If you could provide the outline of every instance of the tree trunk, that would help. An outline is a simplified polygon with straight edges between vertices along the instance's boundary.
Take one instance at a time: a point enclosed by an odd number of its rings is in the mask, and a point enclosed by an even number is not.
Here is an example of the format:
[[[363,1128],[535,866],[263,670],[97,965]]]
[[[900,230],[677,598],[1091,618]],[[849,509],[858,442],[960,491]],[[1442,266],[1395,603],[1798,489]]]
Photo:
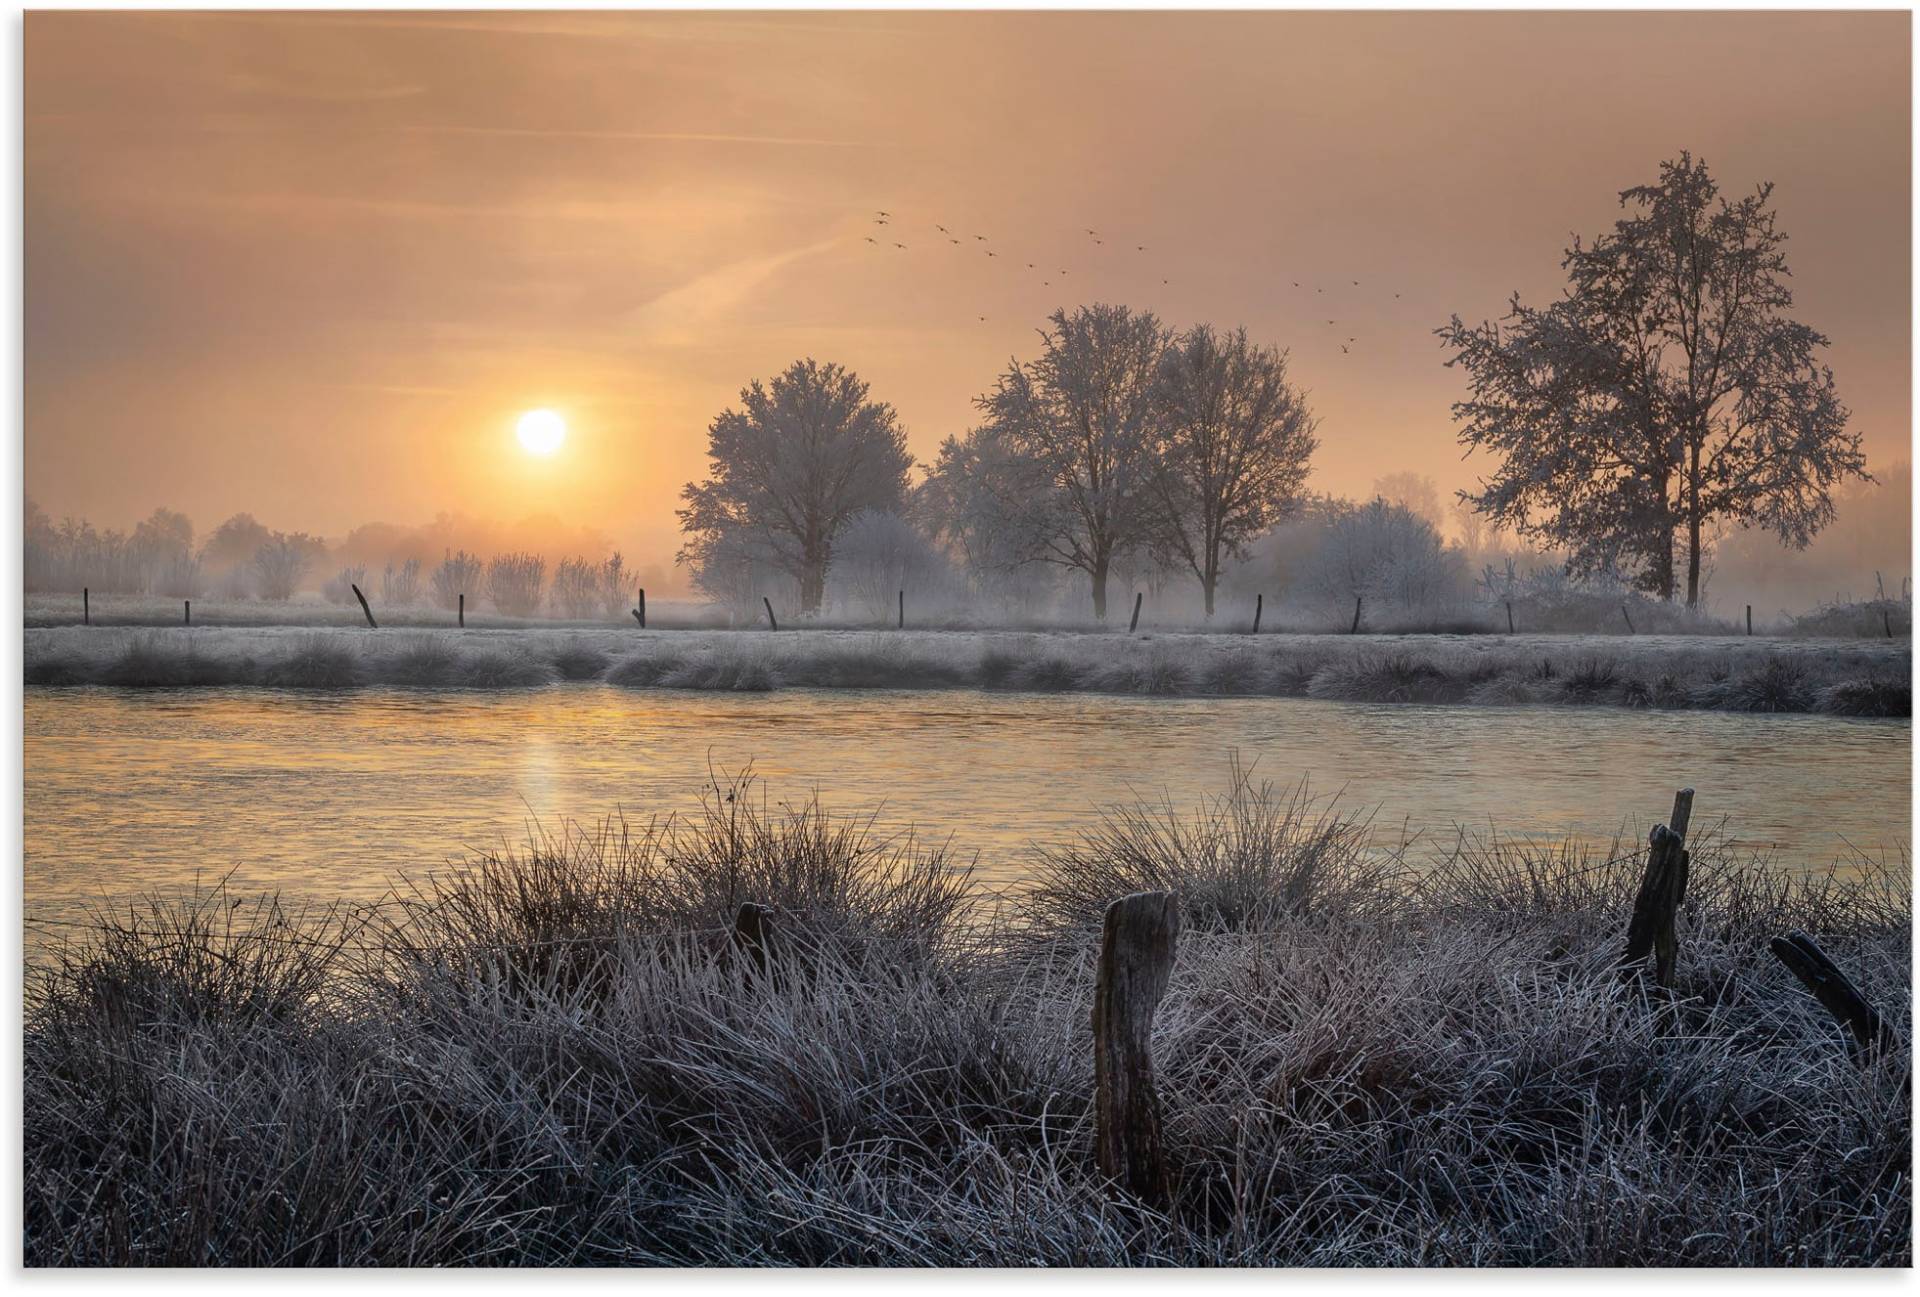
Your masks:
[[[1205,615],[1209,620],[1215,615],[1215,598],[1217,583],[1217,574],[1209,573],[1203,580],[1203,584]]]
[[[1701,566],[1701,525],[1697,514],[1689,518],[1687,607],[1690,611],[1696,609],[1699,601],[1699,586]]]
[[[1090,574],[1095,618],[1104,622],[1107,612],[1107,595],[1108,559],[1104,554],[1096,558]]]
[[[1688,475],[1687,515],[1688,525],[1688,583],[1687,606],[1690,611],[1698,607],[1701,560],[1701,516],[1699,495],[1700,449],[1697,439],[1690,448]]]
[[[824,557],[808,559],[800,584],[800,610],[803,615],[819,612],[823,597],[826,563]]]

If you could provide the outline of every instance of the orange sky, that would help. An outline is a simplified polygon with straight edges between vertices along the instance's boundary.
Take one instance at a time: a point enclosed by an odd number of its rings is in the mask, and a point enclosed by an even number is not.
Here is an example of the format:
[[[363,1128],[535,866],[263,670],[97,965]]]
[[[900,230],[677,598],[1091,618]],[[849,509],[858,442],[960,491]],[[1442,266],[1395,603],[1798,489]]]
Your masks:
[[[918,455],[970,423],[972,402],[1054,306],[1112,299],[1155,310],[1172,323],[1238,324],[1287,349],[1322,421],[1314,487],[1352,494],[1403,468],[1466,485],[1447,410],[1462,390],[1430,332],[1451,314],[1497,315],[1509,293],[1551,294],[1568,234],[1604,229],[1620,188],[1654,179],[1659,160],[1690,147],[1731,191],[1773,179],[1803,319],[1833,337],[1830,359],[1875,464],[1906,455],[1909,438],[1909,17],[1905,14],[1617,14],[57,14],[26,17],[26,485],[43,508],[123,526],[161,503],[187,511],[203,531],[240,508],[277,527],[338,535],[360,521],[547,512],[603,530],[642,562],[671,556],[677,490],[702,470],[705,426],[745,382],[806,354],[851,365],[899,409]],[[533,405],[564,411],[572,437],[553,462],[532,461],[513,444],[512,418]]]

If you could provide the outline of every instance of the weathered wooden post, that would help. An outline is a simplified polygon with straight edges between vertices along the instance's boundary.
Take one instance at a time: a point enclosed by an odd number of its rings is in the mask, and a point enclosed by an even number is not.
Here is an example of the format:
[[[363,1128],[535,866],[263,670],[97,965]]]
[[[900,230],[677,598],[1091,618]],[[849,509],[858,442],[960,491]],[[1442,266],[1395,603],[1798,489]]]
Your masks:
[[[776,617],[772,608],[769,597],[763,595],[763,600],[769,620],[771,628],[775,631],[779,629]]]
[[[644,621],[640,612],[638,609],[634,609],[629,611],[639,624],[641,629],[644,629]]]
[[[1253,621],[1252,634],[1256,635],[1260,634],[1260,629],[1263,611],[1263,593],[1257,593],[1255,615]]]
[[[1354,612],[1350,629],[1350,634],[1357,634],[1360,626],[1362,611],[1362,596],[1357,595]]]
[[[1890,1048],[1897,1042],[1894,1032],[1844,973],[1806,933],[1796,930],[1770,941],[1769,949],[1853,1038],[1849,1049],[1856,1061],[1867,1062],[1877,1050]]]
[[[1634,904],[1622,965],[1627,971],[1644,975],[1647,956],[1653,955],[1655,984],[1670,987],[1677,959],[1676,911],[1684,900],[1691,857],[1685,848],[1694,790],[1686,787],[1677,792],[1669,825],[1655,825],[1650,834],[1647,865]]]
[[[1752,607],[1750,603],[1745,606],[1746,629],[1746,633],[1749,637],[1753,634],[1752,627]]]
[[[356,584],[350,583],[350,587],[361,607],[366,620],[370,628],[378,629],[377,625],[367,600]]]
[[[183,601],[183,625],[191,626],[191,601],[188,599]]]
[[[458,624],[460,628],[464,629],[464,605],[465,597],[463,592],[458,595]]]
[[[1894,638],[1894,634],[1891,627],[1889,610],[1883,607],[1882,611],[1883,615],[1883,624],[1887,638]]]
[[[744,902],[738,910],[732,937],[733,946],[748,953],[758,971],[765,972],[768,964],[772,929],[773,909],[753,902]]]
[[[1505,606],[1509,630],[1510,635],[1515,633],[1515,626],[1511,601],[1506,601]]]
[[[1143,592],[1136,592],[1136,599],[1133,608],[1129,628],[1129,635],[1136,631],[1143,598]]]
[[[1140,892],[1115,900],[1106,908],[1092,1014],[1096,1093],[1096,1142],[1100,1171],[1142,1201],[1164,1206],[1171,1196],[1171,1178],[1164,1143],[1159,1099],[1154,1085],[1151,1040],[1152,1018],[1167,986],[1176,953],[1180,916],[1177,898],[1170,892]]]
[[[83,585],[83,625],[90,625],[90,592],[88,588]]]
[[[1632,635],[1637,633],[1634,627],[1626,604],[1623,602],[1621,605],[1622,614],[1627,626],[1629,634]]]
[[[646,599],[644,587],[639,587],[638,592],[638,600],[635,612],[640,628],[644,630],[646,626]]]
[[[897,629],[904,629],[904,589],[899,590],[898,620]]]

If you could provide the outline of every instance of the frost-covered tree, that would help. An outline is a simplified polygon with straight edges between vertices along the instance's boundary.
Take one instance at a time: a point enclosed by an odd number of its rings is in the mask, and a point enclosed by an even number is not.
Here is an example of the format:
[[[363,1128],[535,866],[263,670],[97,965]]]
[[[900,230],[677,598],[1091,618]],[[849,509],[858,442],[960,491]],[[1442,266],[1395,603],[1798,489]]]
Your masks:
[[[1243,329],[1221,334],[1202,324],[1178,338],[1164,356],[1155,389],[1160,413],[1154,447],[1155,547],[1189,568],[1202,585],[1205,613],[1211,617],[1224,560],[1243,556],[1247,544],[1277,522],[1295,502],[1307,475],[1309,458],[1316,447],[1315,422],[1299,392],[1288,381],[1286,357],[1276,349],[1252,344]]]
[[[1735,202],[1722,198],[1704,163],[1684,154],[1662,165],[1657,183],[1625,190],[1619,197],[1630,214],[1590,245],[1577,239],[1562,261],[1569,281],[1564,297],[1543,309],[1523,305],[1516,294],[1503,321],[1468,327],[1457,315],[1438,332],[1468,376],[1471,396],[1453,407],[1462,444],[1497,455],[1499,469],[1468,498],[1491,519],[1568,549],[1572,571],[1591,572],[1612,565],[1637,572],[1642,587],[1671,600],[1679,587],[1675,548],[1684,545],[1687,604],[1697,607],[1708,528],[1715,520],[1770,530],[1785,544],[1801,549],[1833,517],[1832,488],[1847,478],[1864,476],[1864,459],[1829,370],[1818,358],[1827,338],[1784,314],[1792,305],[1786,261],[1767,183]]]
[[[683,488],[686,507],[676,512],[688,539],[678,559],[697,568],[707,557],[736,548],[722,541],[747,538],[799,582],[801,611],[818,611],[835,540],[850,519],[865,509],[899,510],[907,493],[912,458],[892,406],[869,399],[869,386],[843,367],[804,359],[764,385],[757,380],[740,392],[741,408],[722,411],[709,428],[709,479]]]
[[[499,613],[516,617],[531,617],[537,614],[541,605],[545,583],[546,563],[543,557],[531,553],[517,552],[495,556],[487,565],[486,576],[487,592]]]
[[[953,593],[954,575],[944,555],[904,517],[875,510],[862,512],[849,523],[836,544],[834,562],[829,574],[829,588],[835,603],[856,608],[864,617],[885,622],[895,614],[903,590],[921,611],[945,606]]]
[[[446,610],[453,611],[459,608],[462,594],[471,594],[477,600],[482,588],[484,577],[483,565],[477,556],[463,549],[457,552],[445,551],[443,560],[430,577],[429,585],[434,603]]]
[[[1465,560],[1459,551],[1447,548],[1434,525],[1403,506],[1378,499],[1364,506],[1339,508],[1327,521],[1302,573],[1301,585],[1311,600],[1335,615],[1344,615],[1357,597],[1371,605],[1406,611],[1429,610],[1461,600],[1467,590]]]
[[[1096,617],[1105,618],[1108,574],[1116,555],[1150,541],[1157,510],[1151,484],[1159,414],[1156,386],[1171,336],[1154,315],[1118,305],[1096,304],[1072,312],[1056,311],[1041,332],[1042,354],[1031,363],[1012,363],[991,392],[976,400],[986,417],[986,432],[1003,448],[1010,485],[1002,489],[1005,500],[1020,507],[1009,511],[1019,547],[1037,558],[1088,574]]]
[[[251,571],[260,599],[284,603],[298,590],[301,582],[312,563],[325,546],[317,539],[304,533],[273,533],[256,549],[251,562]]]

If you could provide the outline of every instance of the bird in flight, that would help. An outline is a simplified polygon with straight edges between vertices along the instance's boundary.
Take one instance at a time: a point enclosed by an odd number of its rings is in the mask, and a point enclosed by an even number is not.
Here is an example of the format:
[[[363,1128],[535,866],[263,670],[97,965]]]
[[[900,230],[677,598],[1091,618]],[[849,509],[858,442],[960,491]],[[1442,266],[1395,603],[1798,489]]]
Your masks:
[[[959,239],[950,237],[949,242],[955,245],[959,245],[961,241]]]
[[[1170,280],[1163,278],[1162,282],[1164,286],[1165,285],[1170,283]]]
[[[1096,245],[1104,245],[1104,240],[1099,238],[1095,238],[1094,241]]]
[[[944,234],[951,233],[942,225],[936,224],[936,229]]]
[[[893,244],[896,248],[905,250],[904,249],[908,246],[904,244],[897,242]]]
[[[1327,322],[1328,325],[1332,325],[1336,323],[1336,320],[1329,319]]]
[[[1394,294],[1395,299],[1398,299],[1402,296],[1399,292]]]
[[[1342,354],[1350,354],[1350,348],[1345,344],[1341,344],[1340,351],[1341,349]]]
[[[877,240],[871,236],[866,236],[865,241],[871,244],[876,244]]]
[[[987,320],[987,317],[984,315],[982,315],[977,318],[983,322]]]
[[[996,252],[992,250],[986,250],[985,256],[992,257],[998,256]]]
[[[1354,286],[1359,286],[1361,281],[1354,280],[1356,281],[1351,281]]]
[[[1091,236],[1096,235],[1097,231],[1093,229],[1090,228],[1086,229],[1086,233]]]
[[[1036,268],[1034,263],[1026,263],[1027,268],[1031,269]]]
[[[1146,251],[1145,245],[1136,245],[1136,251],[1142,252]]]
[[[885,225],[889,224],[889,220],[882,218],[876,218],[873,223],[877,225]]]
[[[1292,281],[1293,286],[1297,288],[1301,286],[1300,281]]]
[[[976,234],[972,237],[977,241],[986,241],[986,236]]]
[[[891,213],[883,209],[876,209],[876,215],[883,217],[890,217]]]

